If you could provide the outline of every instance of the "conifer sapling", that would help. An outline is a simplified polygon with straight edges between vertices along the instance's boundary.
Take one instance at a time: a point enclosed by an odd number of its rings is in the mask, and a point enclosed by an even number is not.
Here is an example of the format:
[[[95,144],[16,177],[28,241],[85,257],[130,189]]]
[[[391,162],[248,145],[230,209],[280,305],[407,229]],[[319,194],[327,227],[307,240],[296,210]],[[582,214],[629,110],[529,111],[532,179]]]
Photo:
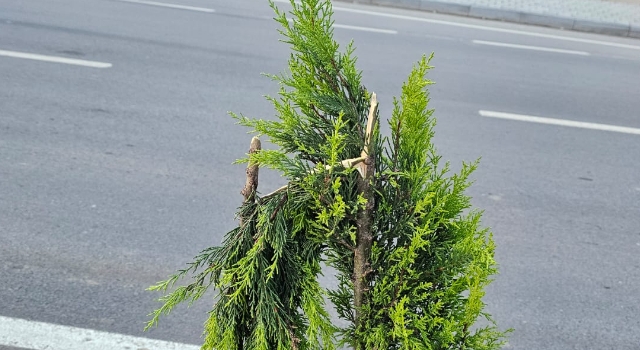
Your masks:
[[[333,349],[346,346],[355,349],[497,349],[505,339],[485,312],[482,297],[492,275],[497,273],[491,232],[481,227],[481,213],[470,208],[470,198],[464,194],[477,163],[464,163],[460,172],[450,176],[448,164],[442,164],[432,142],[435,123],[426,88],[431,82],[425,78],[431,58],[423,57],[414,67],[393,106],[389,137],[381,136],[376,96],[362,85],[352,42],[342,52],[333,37],[332,7],[329,0],[304,0],[292,3],[290,12],[283,12],[270,2],[285,42],[292,47],[288,72],[270,77],[280,85],[279,97],[270,98],[276,113],[275,120],[252,119],[241,115],[233,115],[240,123],[266,138],[279,149],[263,150],[257,137],[253,138],[248,156],[241,161],[248,163],[246,185],[242,192],[244,199],[237,213],[239,225],[225,236],[222,245],[204,249],[186,268],[149,289],[166,292],[147,327],[154,326],[160,317],[182,302],[193,303],[211,287],[216,298],[204,328],[204,350]],[[289,184],[264,195],[258,191],[258,167],[268,167],[281,172]],[[317,281],[324,263],[337,270],[338,285],[328,289]],[[349,325],[345,328],[336,327],[327,310],[330,306]],[[173,288],[182,277],[191,277],[190,284]],[[486,319],[485,326],[474,326],[479,318]]]

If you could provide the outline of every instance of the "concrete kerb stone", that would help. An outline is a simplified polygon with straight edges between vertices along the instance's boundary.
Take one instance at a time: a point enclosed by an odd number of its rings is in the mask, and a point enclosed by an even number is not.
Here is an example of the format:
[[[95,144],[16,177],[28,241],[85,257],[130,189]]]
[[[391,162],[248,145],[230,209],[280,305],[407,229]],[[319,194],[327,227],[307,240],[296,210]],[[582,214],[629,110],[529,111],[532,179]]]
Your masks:
[[[412,9],[420,9],[421,4],[421,0],[372,0],[372,3],[378,5],[396,7]]]
[[[521,23],[529,24],[548,27],[564,29],[572,29],[574,24],[574,20],[570,18],[558,17],[546,15],[542,15],[527,13],[521,13],[520,22]]]
[[[471,6],[469,14],[470,17],[481,18],[485,19],[505,21],[512,22],[519,22],[521,17],[520,12],[505,10]]]
[[[572,30],[597,33],[600,34],[604,34],[622,36],[629,36],[630,29],[630,25],[626,25],[611,23],[596,22],[592,21],[580,20],[575,20],[573,25]]]
[[[455,15],[527,24],[602,34],[629,37],[640,38],[640,26],[636,25],[629,25],[573,19],[549,15],[544,15],[484,7],[480,7],[430,0],[337,0],[344,2],[366,3],[369,4],[421,10],[432,12]]]
[[[469,16],[470,11],[471,9],[471,5],[453,4],[444,3],[436,1],[422,0],[420,8],[422,10],[439,13],[459,15],[465,16]]]

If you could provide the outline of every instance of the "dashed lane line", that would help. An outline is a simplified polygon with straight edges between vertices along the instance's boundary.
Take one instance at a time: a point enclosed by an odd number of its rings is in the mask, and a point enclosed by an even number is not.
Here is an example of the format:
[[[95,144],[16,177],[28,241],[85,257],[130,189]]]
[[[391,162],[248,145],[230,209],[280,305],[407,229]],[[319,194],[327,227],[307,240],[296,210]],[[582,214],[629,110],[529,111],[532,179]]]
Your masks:
[[[561,119],[550,118],[518,114],[492,111],[480,110],[479,114],[484,117],[503,119],[527,122],[561,126],[568,127],[615,132],[629,134],[640,135],[640,128],[626,127],[607,124],[603,124]]]
[[[367,27],[356,26],[340,24],[335,24],[332,26],[336,28],[349,29],[354,30],[371,32],[387,34],[398,34],[398,32],[394,30],[383,29]]]
[[[507,43],[499,42],[488,41],[478,40],[472,40],[473,44],[492,46],[518,49],[538,51],[556,53],[570,54],[577,55],[587,56],[591,55],[588,52],[562,49],[534,46]]]
[[[117,1],[131,3],[141,4],[146,5],[176,9],[194,11],[198,12],[213,13],[215,12],[215,9],[209,8],[198,7],[169,3],[141,0],[114,0]]]
[[[48,62],[65,64],[88,67],[95,68],[106,68],[113,67],[111,63],[92,61],[68,58],[64,57],[52,56],[29,53],[13,51],[0,50],[0,56],[7,57],[25,59],[41,61]]]

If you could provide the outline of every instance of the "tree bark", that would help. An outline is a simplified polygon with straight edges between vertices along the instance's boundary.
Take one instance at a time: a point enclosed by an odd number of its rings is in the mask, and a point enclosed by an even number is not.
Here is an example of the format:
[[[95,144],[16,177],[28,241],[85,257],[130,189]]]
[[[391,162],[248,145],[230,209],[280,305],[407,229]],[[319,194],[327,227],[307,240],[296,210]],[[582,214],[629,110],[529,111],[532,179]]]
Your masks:
[[[370,257],[373,240],[372,221],[374,202],[374,193],[371,184],[375,171],[375,160],[373,140],[373,133],[376,122],[378,103],[374,92],[371,98],[371,103],[367,123],[367,127],[365,135],[365,142],[361,157],[365,157],[365,161],[360,163],[360,177],[358,181],[358,188],[359,192],[366,200],[366,205],[357,212],[357,234],[356,245],[354,255],[354,295],[355,323],[356,333],[362,328],[362,308],[365,303],[369,285],[368,276],[371,269]],[[358,342],[354,344],[356,350],[364,350],[364,345]]]

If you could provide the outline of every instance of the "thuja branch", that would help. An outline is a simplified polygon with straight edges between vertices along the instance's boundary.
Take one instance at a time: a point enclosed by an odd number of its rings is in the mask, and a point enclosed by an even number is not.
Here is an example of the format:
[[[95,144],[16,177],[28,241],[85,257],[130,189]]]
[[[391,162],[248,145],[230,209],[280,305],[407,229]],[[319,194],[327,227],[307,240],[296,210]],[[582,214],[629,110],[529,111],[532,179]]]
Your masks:
[[[366,161],[367,157],[365,156],[360,156],[360,157],[344,160],[340,162],[338,166],[325,165],[324,169],[329,170],[337,168],[337,167],[341,167],[345,169],[355,168],[357,167],[359,172],[363,175],[360,165]],[[285,185],[261,197],[260,199],[263,200],[267,199],[282,192],[282,191],[286,191],[289,185]],[[315,168],[308,173],[313,174],[318,172],[319,170]]]

